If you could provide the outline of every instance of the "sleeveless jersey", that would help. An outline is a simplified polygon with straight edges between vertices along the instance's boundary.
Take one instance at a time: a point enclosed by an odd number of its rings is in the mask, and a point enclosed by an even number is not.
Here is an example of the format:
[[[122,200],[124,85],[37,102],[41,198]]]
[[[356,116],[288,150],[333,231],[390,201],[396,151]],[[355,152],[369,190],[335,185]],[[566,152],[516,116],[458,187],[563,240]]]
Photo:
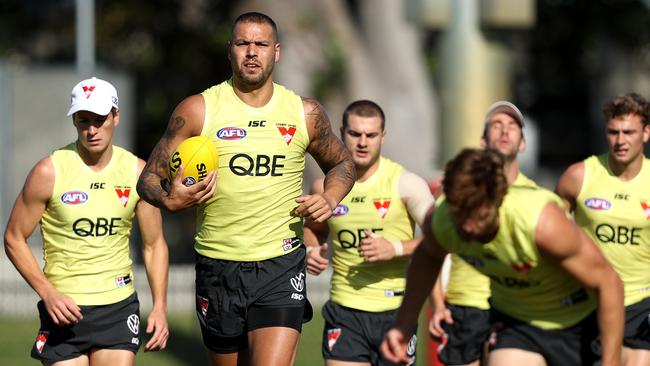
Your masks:
[[[84,163],[77,153],[75,142],[52,153],[50,157],[55,170],[55,182],[53,192],[40,221],[45,264],[44,274],[57,290],[69,296],[79,305],[102,305],[116,303],[126,298],[134,292],[132,262],[129,252],[129,238],[136,205],[139,199],[136,189],[137,179],[137,157],[124,149],[114,146],[111,160],[101,172],[95,172]]]
[[[534,234],[539,215],[544,207],[550,202],[559,203],[560,199],[551,192],[541,188],[531,187],[511,186],[499,211],[500,225],[496,237],[488,243],[468,242],[461,240],[453,224],[448,204],[444,199],[439,203],[432,220],[433,232],[439,244],[450,252],[459,254],[463,259],[491,278],[491,303],[494,308],[507,315],[543,329],[564,329],[578,323],[597,308],[593,293],[586,291],[576,279],[558,265],[547,261],[538,252],[534,239]]]
[[[198,253],[211,258],[238,261],[258,261],[276,257],[289,253],[302,243],[302,218],[290,215],[298,205],[294,200],[302,194],[302,180],[305,161],[305,154],[309,141],[301,97],[280,85],[275,84],[272,98],[264,107],[256,108],[247,105],[236,96],[230,80],[203,91],[206,113],[202,134],[213,141],[219,154],[219,163],[217,179],[217,190],[214,196],[199,208],[197,214],[197,230],[195,248]]]
[[[358,252],[361,239],[365,237],[365,228],[389,240],[409,240],[413,238],[415,225],[401,199],[399,191],[399,181],[403,171],[403,166],[381,156],[377,171],[366,182],[356,182],[350,192],[335,209],[331,218],[327,220],[329,231],[329,241],[333,246],[333,272],[331,280],[331,300],[343,306],[364,311],[379,312],[398,308],[402,300],[405,287],[405,278],[409,257],[397,257],[388,261],[376,262],[365,262]]]
[[[575,217],[576,221],[599,246],[605,256],[615,269],[624,283],[626,306],[636,303],[650,296],[650,272],[647,268],[650,264],[650,167],[649,159],[644,159],[642,169],[636,177],[629,181],[623,181],[614,175],[609,168],[607,154],[592,156],[584,160],[585,168],[583,184],[577,197]]]
[[[490,287],[490,279],[462,259],[456,254],[451,254],[451,268],[449,276],[449,280],[445,294],[448,303],[456,305],[472,307],[485,310],[489,309]],[[537,187],[536,183],[520,172],[513,184],[515,186],[522,186]]]

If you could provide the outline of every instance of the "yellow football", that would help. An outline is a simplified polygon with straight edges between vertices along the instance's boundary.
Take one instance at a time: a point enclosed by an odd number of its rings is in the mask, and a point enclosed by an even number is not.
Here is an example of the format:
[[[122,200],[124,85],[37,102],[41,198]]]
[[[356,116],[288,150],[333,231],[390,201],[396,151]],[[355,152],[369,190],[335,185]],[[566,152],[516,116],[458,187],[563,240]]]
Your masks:
[[[208,174],[218,168],[218,153],[214,144],[208,137],[202,136],[193,136],[181,142],[171,156],[168,162],[168,177],[171,182],[174,178],[181,164],[184,169],[184,176],[182,181],[185,186],[190,186],[206,178]]]

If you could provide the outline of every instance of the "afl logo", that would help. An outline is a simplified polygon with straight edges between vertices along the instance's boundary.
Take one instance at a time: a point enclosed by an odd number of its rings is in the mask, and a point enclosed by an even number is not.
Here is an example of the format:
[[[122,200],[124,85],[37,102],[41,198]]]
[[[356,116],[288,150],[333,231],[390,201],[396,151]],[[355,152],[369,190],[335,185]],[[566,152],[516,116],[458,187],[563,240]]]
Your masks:
[[[335,217],[343,216],[347,214],[349,212],[349,208],[347,206],[343,205],[338,205],[332,212],[332,216]]]
[[[606,210],[610,209],[612,205],[611,204],[608,200],[600,198],[594,197],[592,197],[587,199],[584,203],[586,207],[596,210]]]
[[[62,193],[61,200],[64,204],[75,205],[81,204],[85,203],[88,199],[89,197],[87,193],[80,191],[72,191],[68,192]]]
[[[216,135],[219,139],[226,140],[236,140],[243,139],[247,134],[246,130],[240,128],[232,127],[224,127],[217,132]]]

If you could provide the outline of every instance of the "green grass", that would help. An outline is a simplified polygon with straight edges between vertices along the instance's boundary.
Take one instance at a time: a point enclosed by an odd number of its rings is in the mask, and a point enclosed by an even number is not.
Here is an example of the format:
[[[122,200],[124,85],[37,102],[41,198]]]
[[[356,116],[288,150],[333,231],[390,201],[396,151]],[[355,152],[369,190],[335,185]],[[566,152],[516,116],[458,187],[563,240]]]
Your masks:
[[[193,313],[171,315],[169,318],[171,333],[166,350],[161,352],[145,353],[141,351],[137,355],[137,366],[173,366],[206,365],[206,358],[198,323]],[[37,366],[41,364],[30,357],[29,353],[35,339],[39,324],[37,318],[14,318],[0,317],[0,364],[10,366]],[[319,309],[315,309],[314,319],[303,326],[303,332],[297,356],[296,365],[301,366],[324,365],[321,354],[321,338],[323,322]],[[422,332],[423,328],[421,325],[418,349],[418,366],[426,366],[426,350],[423,345],[425,337]]]

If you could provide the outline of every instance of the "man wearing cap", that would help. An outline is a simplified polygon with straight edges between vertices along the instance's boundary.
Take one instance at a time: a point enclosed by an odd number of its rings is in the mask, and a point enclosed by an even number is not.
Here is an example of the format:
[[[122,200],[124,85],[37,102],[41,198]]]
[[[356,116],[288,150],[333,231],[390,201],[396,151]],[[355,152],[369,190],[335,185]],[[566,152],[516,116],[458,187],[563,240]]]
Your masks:
[[[443,295],[440,275],[431,294],[431,299],[434,309],[429,326],[430,334],[439,341],[438,357],[444,364],[455,365],[478,365],[490,330],[490,313],[489,309],[490,281],[488,277],[482,274],[456,254],[450,254],[451,268],[445,294]],[[509,185],[536,187],[534,182],[519,171],[518,153],[525,151],[525,141],[523,133],[524,121],[523,115],[515,105],[507,101],[498,101],[488,108],[485,120],[483,133],[480,143],[483,148],[499,151],[504,156],[506,177]]]
[[[101,79],[91,78],[79,82],[72,90],[71,107],[68,113],[77,131],[77,140],[40,160],[31,170],[9,218],[4,237],[5,251],[16,268],[41,299],[38,308],[41,324],[31,353],[32,357],[47,365],[134,365],[136,353],[140,346],[139,325],[139,303],[134,286],[134,277],[129,249],[129,240],[133,217],[137,216],[142,236],[143,258],[153,298],[153,308],[147,320],[146,333],[154,333],[145,346],[145,351],[155,351],[165,348],[168,336],[166,301],[168,262],[168,249],[162,233],[162,218],[158,209],[138,197],[135,187],[145,163],[130,152],[112,144],[113,133],[120,120],[117,92],[111,84]],[[38,223],[41,228],[45,264],[42,272],[27,242]]]
[[[644,155],[644,146],[650,137],[650,105],[647,100],[635,93],[614,97],[604,105],[603,111],[606,122],[606,140],[609,148],[608,152],[590,157],[569,167],[559,179],[556,191],[565,201],[568,209],[574,213],[576,222],[597,244],[624,282],[626,315],[625,332],[623,340],[623,365],[650,365],[650,270],[650,191],[650,162]]]

